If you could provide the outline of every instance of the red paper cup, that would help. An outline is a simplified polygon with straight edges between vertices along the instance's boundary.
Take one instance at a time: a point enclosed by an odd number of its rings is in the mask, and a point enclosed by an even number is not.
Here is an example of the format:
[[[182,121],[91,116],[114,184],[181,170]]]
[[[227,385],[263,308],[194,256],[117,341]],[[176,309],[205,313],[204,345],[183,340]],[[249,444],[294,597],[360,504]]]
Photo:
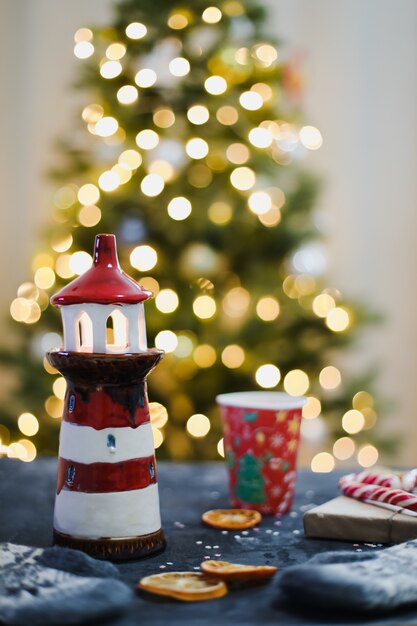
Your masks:
[[[231,502],[234,507],[255,509],[264,514],[283,514],[291,511],[296,477],[296,460],[298,448],[302,408],[307,401],[306,397],[295,397],[279,392],[254,391],[224,394],[217,396],[216,400],[220,407],[223,425],[225,456],[229,471]]]

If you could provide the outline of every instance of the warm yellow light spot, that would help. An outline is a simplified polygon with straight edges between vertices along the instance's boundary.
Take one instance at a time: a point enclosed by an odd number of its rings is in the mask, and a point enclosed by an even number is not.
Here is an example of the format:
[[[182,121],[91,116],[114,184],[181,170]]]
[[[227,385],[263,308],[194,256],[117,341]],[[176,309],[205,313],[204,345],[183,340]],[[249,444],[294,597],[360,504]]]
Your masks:
[[[122,71],[122,64],[118,61],[105,61],[100,68],[100,73],[103,78],[110,79],[117,77]]]
[[[39,296],[39,291],[37,287],[31,282],[24,282],[18,287],[17,292],[17,296],[20,298],[26,299],[32,302],[36,301]]]
[[[379,454],[377,449],[372,445],[367,444],[360,448],[357,456],[358,462],[362,467],[367,468],[372,466],[377,463]]]
[[[28,317],[26,317],[23,321],[27,324],[33,324],[37,322],[40,318],[41,316],[41,310],[40,305],[36,302],[32,302],[30,305],[30,311]]]
[[[211,170],[206,165],[202,164],[196,164],[189,168],[187,175],[187,179],[191,185],[197,188],[204,188],[208,186],[211,182],[213,177]]]
[[[343,461],[351,458],[354,453],[355,449],[355,443],[351,438],[347,437],[341,437],[334,442],[333,449],[333,453],[336,458]]]
[[[120,155],[118,159],[118,163],[122,166],[130,170],[138,169],[142,163],[142,157],[140,153],[133,149],[124,150]]]
[[[281,220],[281,213],[278,207],[272,205],[271,209],[265,213],[258,216],[259,221],[265,226],[270,228],[276,226]]]
[[[213,24],[217,23],[221,20],[222,16],[220,9],[214,6],[209,6],[211,7],[208,7],[203,11],[202,16],[203,21],[209,24]]]
[[[160,194],[163,190],[165,185],[164,180],[160,175],[156,174],[149,174],[144,177],[141,182],[141,189],[144,195],[151,197],[154,197]]]
[[[107,170],[101,174],[98,180],[98,184],[101,190],[108,192],[114,191],[119,186],[121,182],[120,177],[115,171],[111,170]]]
[[[215,315],[217,308],[216,302],[211,296],[205,295],[201,295],[196,298],[193,303],[193,309],[194,313],[198,318],[203,319],[209,319]]]
[[[175,13],[170,16],[168,20],[168,26],[171,28],[175,30],[180,30],[184,28],[188,25],[188,21],[187,17],[183,14],[179,13]]]
[[[47,267],[40,267],[35,273],[34,277],[34,281],[36,285],[39,289],[49,289],[54,284],[55,280],[55,273],[51,268]]]
[[[192,353],[194,346],[192,339],[186,335],[178,335],[178,344],[176,349],[174,352],[175,355],[180,358],[184,358],[190,356]]]
[[[301,128],[299,134],[301,143],[307,148],[311,150],[316,150],[320,148],[323,143],[323,139],[319,129],[313,126],[305,126]]]
[[[238,120],[238,114],[237,110],[233,107],[228,105],[226,105],[219,108],[216,113],[216,117],[219,122],[220,123],[226,126],[234,125]]]
[[[76,194],[73,187],[65,186],[59,189],[54,195],[54,204],[60,209],[67,209],[73,205],[76,199]]]
[[[207,122],[209,118],[209,112],[206,106],[200,105],[193,105],[187,112],[187,117],[190,122],[196,125],[201,125]]]
[[[163,434],[158,428],[152,427],[154,446],[155,449],[159,448],[162,444],[164,439],[164,435]]]
[[[176,348],[178,344],[178,340],[176,334],[169,330],[163,330],[158,333],[155,338],[155,346],[159,349],[163,350],[168,353],[173,352]]]
[[[231,369],[239,368],[243,364],[245,357],[245,352],[238,344],[232,344],[225,347],[221,354],[221,360],[225,366]]]
[[[224,312],[230,317],[235,318],[242,317],[247,312],[250,302],[250,296],[249,292],[245,289],[241,287],[235,287],[230,290],[225,296],[222,304]]]
[[[186,427],[187,430],[190,435],[196,438],[205,437],[209,431],[211,427],[210,420],[206,415],[202,414],[194,414],[187,420]]]
[[[182,77],[188,74],[190,70],[190,63],[186,58],[182,57],[176,57],[170,61],[169,66],[169,70],[171,74],[177,77]]]
[[[327,314],[326,319],[326,324],[331,331],[338,332],[342,332],[346,330],[350,324],[350,320],[348,312],[344,308],[340,307],[335,307]]]
[[[201,344],[194,349],[193,355],[193,359],[198,366],[202,368],[208,368],[212,366],[215,362],[217,357],[215,349],[211,345],[207,344]]]
[[[63,410],[63,405],[64,405],[63,401],[59,399],[55,396],[49,396],[45,402],[45,409],[49,416],[55,418],[61,418]]]
[[[136,73],[135,78],[135,82],[139,87],[144,88],[148,88],[155,84],[157,79],[157,75],[155,71],[149,68],[143,68]]]
[[[225,92],[227,88],[227,82],[222,76],[214,75],[207,78],[204,83],[205,88],[207,92],[213,95],[219,95]]]
[[[224,446],[224,440],[222,437],[218,442],[217,447],[217,451],[220,457],[221,456],[223,458],[225,457]]]
[[[90,104],[85,107],[82,112],[82,118],[86,123],[90,123],[94,124],[98,121],[103,117],[104,111],[102,106],[98,104]]]
[[[123,85],[117,92],[117,97],[118,101],[122,104],[127,104],[125,105],[131,104],[138,99],[138,92],[137,88],[132,85]]]
[[[311,470],[316,473],[328,473],[332,471],[335,466],[335,462],[333,457],[330,453],[324,452],[316,454],[313,458],[311,462]]]
[[[373,408],[366,407],[360,410],[364,414],[365,422],[364,429],[368,430],[372,428],[375,424],[377,420],[377,415]]]
[[[247,167],[243,166],[237,168],[232,171],[230,176],[230,180],[232,184],[236,189],[244,191],[251,189],[254,185],[256,181],[255,174],[253,170]]]
[[[120,184],[124,184],[128,182],[131,178],[132,177],[132,173],[130,169],[125,166],[119,165],[121,164],[117,164],[113,166],[112,165],[111,171],[115,173],[118,177],[120,182]]]
[[[143,38],[147,33],[147,29],[145,25],[139,22],[132,22],[127,26],[125,30],[126,34],[129,38],[133,40],[137,40]]]
[[[24,413],[19,416],[18,421],[18,425],[19,429],[24,435],[29,436],[34,436],[38,432],[39,428],[39,422],[37,418],[33,414],[29,413]]]
[[[73,238],[71,234],[67,233],[68,234],[61,234],[53,236],[51,243],[51,248],[57,252],[64,252],[68,250],[71,246],[73,242]]]
[[[158,310],[164,313],[170,313],[176,310],[179,304],[179,299],[177,293],[171,289],[161,289],[155,299],[155,303]]]
[[[264,83],[256,83],[251,87],[251,91],[259,94],[262,98],[264,102],[268,101],[272,98],[273,92],[271,88],[268,84]]]
[[[206,141],[200,138],[191,138],[187,143],[185,147],[186,152],[191,158],[196,159],[201,159],[205,157],[208,153],[209,147]]]
[[[168,204],[167,211],[170,217],[176,221],[180,221],[185,219],[191,214],[192,210],[192,206],[190,201],[184,197],[180,196],[172,199]]]
[[[264,321],[269,322],[274,320],[278,317],[280,310],[279,302],[274,297],[270,296],[266,296],[261,298],[258,302],[256,306],[256,310],[258,317]]]
[[[71,254],[63,254],[58,257],[56,261],[55,268],[56,273],[62,278],[66,279],[70,278],[74,276],[74,272],[72,270],[70,266]],[[84,207],[80,210],[83,211]],[[91,207],[85,207],[86,209]]]
[[[86,41],[91,41],[93,38],[93,32],[88,28],[82,27],[75,32],[74,36],[74,40],[77,44],[77,42]]]
[[[351,409],[344,414],[342,420],[342,426],[345,431],[350,434],[355,434],[361,431],[365,424],[365,419],[363,414],[359,411],[355,409]]]
[[[94,47],[92,43],[87,41],[80,41],[75,44],[74,49],[74,54],[77,58],[81,59],[85,59],[91,57],[94,52]]]
[[[288,372],[284,379],[284,387],[286,392],[293,396],[299,396],[304,394],[308,389],[310,384],[308,375],[303,371],[299,369],[295,369]]]
[[[52,387],[54,395],[61,400],[64,400],[66,392],[67,386],[65,379],[62,377],[58,377],[54,382]]]
[[[77,195],[79,203],[85,205],[95,204],[99,200],[100,194],[98,187],[92,184],[84,184],[79,190]]]
[[[156,265],[158,258],[157,253],[154,248],[148,245],[140,245],[133,249],[130,255],[130,264],[136,269],[140,271],[147,271],[151,269]]]
[[[175,174],[175,171],[172,165],[168,161],[160,159],[162,160],[158,160],[152,161],[149,165],[149,174],[157,174],[162,177],[163,181],[166,182],[172,180]]]
[[[264,364],[257,369],[255,374],[255,378],[258,385],[264,388],[270,388],[274,387],[279,383],[281,376],[280,370],[276,366],[272,364]]]
[[[338,368],[331,366],[327,366],[320,371],[319,377],[319,381],[321,386],[325,389],[329,390],[337,388],[341,382],[341,374]]]
[[[46,358],[47,357],[44,357],[43,362],[43,366],[45,370],[48,374],[54,375],[58,374],[58,371],[50,365]],[[57,342],[55,346],[51,346],[53,347],[56,347],[61,345],[61,341]]]
[[[244,14],[244,8],[242,4],[239,0],[227,0],[229,1],[225,2],[222,6],[224,13],[225,13],[230,16],[236,17]]]
[[[77,251],[71,255],[69,263],[71,269],[74,274],[80,275],[86,272],[91,266],[93,261],[91,255],[84,251]]]
[[[331,310],[335,308],[336,303],[333,297],[328,294],[322,293],[315,297],[312,305],[313,311],[318,317],[325,318]]]
[[[153,116],[153,120],[155,125],[161,128],[168,128],[172,126],[175,122],[175,116],[172,110],[164,108],[160,108],[154,112]]]
[[[90,227],[94,226],[100,222],[101,216],[101,211],[98,206],[92,205],[88,205],[81,208],[78,214],[78,219],[81,224],[86,227]],[[62,277],[64,277],[58,270],[58,265],[56,272]]]
[[[154,148],[158,145],[159,141],[159,135],[154,131],[150,129],[144,129],[137,134],[135,139],[137,146],[145,150],[150,150]]]
[[[159,292],[160,288],[159,284],[157,280],[150,276],[145,276],[147,277],[141,277],[140,282],[141,286],[146,289],[150,291],[151,291],[154,296]]]
[[[248,135],[248,139],[253,146],[260,148],[266,148],[272,145],[273,137],[270,131],[264,128],[259,127],[251,130]]]
[[[125,56],[126,52],[126,47],[123,43],[116,42],[109,45],[106,50],[106,57],[111,60],[119,60]]]
[[[101,137],[109,137],[113,135],[118,131],[119,125],[117,121],[114,117],[110,116],[106,116],[101,118],[95,125],[94,129],[96,134]],[[94,200],[89,202],[95,202]]]
[[[226,155],[229,161],[234,164],[239,165],[243,164],[249,159],[250,155],[249,150],[245,144],[239,143],[234,143],[229,145],[226,151]]]
[[[368,392],[364,391],[358,391],[353,398],[352,402],[353,408],[360,410],[367,408],[372,408],[374,404],[374,400],[372,396]]]
[[[263,63],[268,66],[272,64],[273,62],[277,60],[278,56],[277,50],[273,46],[269,44],[262,44],[257,46],[255,52],[256,57]]]
[[[309,396],[307,399],[307,402],[302,409],[302,414],[303,418],[308,419],[315,419],[320,415],[321,411],[321,403],[319,399],[313,396]]]
[[[166,407],[161,404],[157,402],[149,402],[149,409],[151,421],[152,426],[159,429],[163,427],[167,423],[168,419],[168,413]]]
[[[208,210],[208,215],[210,220],[215,224],[220,225],[224,225],[230,222],[232,215],[232,209],[230,205],[225,202],[220,201],[212,203]]]
[[[236,51],[234,57],[236,61],[239,65],[247,65],[249,61],[249,52],[248,48],[244,47],[242,47],[237,50]]]
[[[248,110],[254,111],[260,109],[263,105],[263,101],[262,96],[258,93],[254,91],[246,91],[241,94],[239,98],[239,102],[242,107]]]
[[[16,445],[23,447],[24,453],[23,455],[18,454],[18,458],[24,462],[32,462],[36,458],[37,450],[35,446],[32,441],[25,439],[20,439]]]
[[[257,215],[266,214],[272,207],[272,200],[271,196],[267,193],[263,191],[256,191],[251,194],[248,199],[248,205],[251,211]]]

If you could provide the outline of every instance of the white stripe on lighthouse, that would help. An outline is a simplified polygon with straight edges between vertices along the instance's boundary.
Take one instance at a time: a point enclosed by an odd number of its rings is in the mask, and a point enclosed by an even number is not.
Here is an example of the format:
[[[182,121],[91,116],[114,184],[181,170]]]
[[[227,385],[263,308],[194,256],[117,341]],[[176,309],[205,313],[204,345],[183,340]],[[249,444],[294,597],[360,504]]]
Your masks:
[[[124,538],[147,534],[158,531],[161,527],[159,508],[158,485],[154,484],[143,489],[130,491],[107,493],[85,493],[68,491],[63,489],[56,497],[54,516],[54,528],[60,532],[81,538],[99,539],[104,538]]]
[[[151,425],[149,422],[141,425],[136,428],[127,427],[109,428],[98,430],[88,426],[83,426],[63,421],[61,427],[60,437],[59,456],[76,462],[87,463],[103,462],[114,463],[136,458],[148,457],[154,455],[154,445]],[[115,446],[113,451],[108,445],[108,436],[114,436]]]

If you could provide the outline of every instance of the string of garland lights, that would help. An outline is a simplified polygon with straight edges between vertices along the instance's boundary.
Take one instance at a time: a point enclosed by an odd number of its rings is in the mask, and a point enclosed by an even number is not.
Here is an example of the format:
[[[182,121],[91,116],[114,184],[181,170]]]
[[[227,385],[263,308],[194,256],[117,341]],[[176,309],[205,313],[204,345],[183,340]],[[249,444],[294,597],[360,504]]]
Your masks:
[[[58,315],[49,305],[50,292],[90,268],[92,242],[95,232],[117,232],[122,266],[134,269],[138,281],[157,296],[147,307],[148,331],[156,346],[166,351],[166,358],[150,379],[151,413],[155,444],[163,458],[216,458],[224,453],[214,396],[221,391],[282,388],[291,395],[307,394],[302,437],[312,444],[311,469],[317,472],[331,471],[337,462],[355,458],[365,468],[378,460],[378,447],[372,429],[377,419],[368,373],[351,379],[339,370],[335,349],[345,347],[368,315],[344,301],[340,292],[323,284],[324,261],[313,209],[318,182],[301,169],[300,161],[307,151],[320,149],[322,137],[317,128],[299,123],[299,72],[281,58],[280,48],[262,34],[263,11],[255,1],[226,0],[213,7],[200,0],[172,9],[172,2],[160,1],[157,12],[146,0],[126,0],[116,4],[114,24],[99,29],[81,28],[75,33],[74,53],[84,66],[80,86],[86,98],[76,130],[63,149],[66,163],[55,175],[62,182],[54,197],[53,221],[46,250],[37,253],[32,262],[33,279],[20,285],[10,308],[11,318],[21,326],[19,348],[1,352],[2,361],[16,368],[20,385],[11,402],[1,408],[0,454],[31,462],[38,453],[54,453],[65,392],[65,380],[42,358],[45,350],[61,344]]]

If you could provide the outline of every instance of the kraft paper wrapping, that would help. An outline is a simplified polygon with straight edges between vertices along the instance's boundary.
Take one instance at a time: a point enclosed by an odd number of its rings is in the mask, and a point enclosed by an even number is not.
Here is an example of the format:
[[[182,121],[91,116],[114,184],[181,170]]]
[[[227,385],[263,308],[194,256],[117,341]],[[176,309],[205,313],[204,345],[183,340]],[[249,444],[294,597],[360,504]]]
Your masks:
[[[304,516],[304,529],[307,537],[323,538],[378,543],[396,543],[417,538],[417,517],[413,517],[359,501],[342,495],[306,512]]]

